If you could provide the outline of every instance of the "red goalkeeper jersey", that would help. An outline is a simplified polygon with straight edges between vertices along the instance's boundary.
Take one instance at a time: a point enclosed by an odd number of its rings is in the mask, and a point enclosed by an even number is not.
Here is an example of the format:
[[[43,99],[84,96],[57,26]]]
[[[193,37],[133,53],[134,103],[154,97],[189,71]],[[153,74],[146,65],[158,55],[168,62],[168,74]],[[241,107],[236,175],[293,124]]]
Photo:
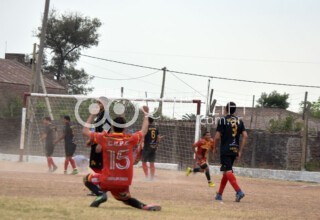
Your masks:
[[[208,141],[204,138],[193,144],[193,147],[197,147],[196,154],[197,158],[199,159],[206,160],[208,155],[208,151],[213,149],[214,147],[214,141],[211,137],[209,141]]]
[[[120,187],[127,186],[131,185],[133,174],[133,166],[134,162],[133,155],[133,147],[137,145],[140,141],[143,135],[141,131],[140,131],[133,134],[115,133],[110,134],[105,132],[99,133],[91,132],[91,140],[96,143],[102,146],[103,162],[103,166],[102,173],[100,177],[100,181],[102,185],[110,187]]]

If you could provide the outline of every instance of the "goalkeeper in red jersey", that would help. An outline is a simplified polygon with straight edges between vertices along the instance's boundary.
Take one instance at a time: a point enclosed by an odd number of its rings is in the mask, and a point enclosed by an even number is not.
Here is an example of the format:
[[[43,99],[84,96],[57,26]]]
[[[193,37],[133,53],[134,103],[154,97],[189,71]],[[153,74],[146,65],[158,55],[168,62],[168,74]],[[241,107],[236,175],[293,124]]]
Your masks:
[[[94,116],[90,115],[87,121],[87,125],[83,129],[83,134],[91,139],[91,141],[98,144],[97,148],[102,148],[103,164],[102,172],[89,175],[88,180],[90,182],[98,185],[103,192],[103,194],[99,196],[91,203],[90,207],[97,207],[102,203],[107,202],[107,196],[106,192],[110,191],[115,199],[123,202],[127,205],[140,209],[150,211],[157,211],[161,210],[161,206],[157,205],[147,205],[132,197],[131,196],[129,188],[132,182],[133,174],[133,166],[134,162],[133,153],[133,148],[138,144],[148,131],[148,107],[145,106],[143,111],[145,115],[142,125],[141,131],[131,134],[124,133],[126,122],[123,117],[116,117],[112,122],[112,133],[102,132],[104,133],[91,132],[88,127],[93,120]]]
[[[213,151],[212,152],[214,156],[214,152],[215,146],[214,141],[211,137],[211,136],[210,132],[206,131],[203,135],[202,139],[192,145],[198,167],[197,167],[193,169],[189,167],[187,169],[187,174],[185,175],[189,176],[193,171],[193,173],[200,172],[205,172],[209,187],[214,187],[215,183],[211,180],[209,167],[207,163],[207,158],[209,151]]]

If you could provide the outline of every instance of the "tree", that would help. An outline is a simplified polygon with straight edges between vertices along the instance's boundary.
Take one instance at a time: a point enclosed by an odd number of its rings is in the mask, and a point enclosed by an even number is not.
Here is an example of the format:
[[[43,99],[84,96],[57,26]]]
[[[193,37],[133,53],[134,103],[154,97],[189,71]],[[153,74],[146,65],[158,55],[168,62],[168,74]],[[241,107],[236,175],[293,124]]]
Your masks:
[[[316,118],[320,118],[320,96],[316,102],[312,102],[311,105],[310,112],[311,116],[315,117]]]
[[[182,116],[182,120],[196,120],[196,115],[194,113],[190,113],[190,114],[187,113]]]
[[[289,107],[290,103],[287,102],[288,98],[289,98],[289,94],[284,93],[282,95],[276,91],[274,91],[269,94],[269,95],[266,93],[262,93],[260,98],[257,101],[258,104],[260,104],[256,106],[261,107],[266,107],[277,108],[286,109]]]
[[[98,42],[99,34],[96,32],[101,25],[101,22],[96,18],[91,19],[78,13],[72,13],[72,12],[60,15],[54,10],[52,10],[49,15],[45,42],[45,48],[51,52],[52,58],[50,63],[45,67],[45,71],[51,73],[57,81],[67,80],[68,90],[69,93],[78,94],[80,93],[85,94],[93,89],[85,87],[93,78],[88,75],[83,69],[79,70],[75,69],[76,62],[80,59],[81,51],[98,45],[99,41]],[[40,37],[41,27],[39,27],[37,36]]]
[[[292,131],[296,132],[301,131],[302,127],[303,127],[303,123],[296,120],[298,119],[291,115],[290,115],[286,117],[287,118],[276,120],[272,119],[269,121],[270,125],[268,129],[271,132],[288,132]]]

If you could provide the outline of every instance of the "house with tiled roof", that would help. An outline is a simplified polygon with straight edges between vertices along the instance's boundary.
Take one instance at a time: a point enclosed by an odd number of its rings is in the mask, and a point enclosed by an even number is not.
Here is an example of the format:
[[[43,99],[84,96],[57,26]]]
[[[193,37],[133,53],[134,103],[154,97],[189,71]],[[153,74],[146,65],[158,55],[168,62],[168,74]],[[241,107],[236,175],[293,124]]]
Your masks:
[[[30,86],[32,79],[32,75],[31,66],[25,63],[24,58],[24,54],[6,54],[5,59],[0,59],[0,106],[2,106],[0,113],[0,118],[5,117],[10,116],[10,105],[13,101],[17,102],[22,101],[24,93],[30,91]],[[66,94],[66,88],[54,80],[44,76],[44,82],[46,87],[47,93],[58,94]],[[42,92],[41,88],[39,92]]]

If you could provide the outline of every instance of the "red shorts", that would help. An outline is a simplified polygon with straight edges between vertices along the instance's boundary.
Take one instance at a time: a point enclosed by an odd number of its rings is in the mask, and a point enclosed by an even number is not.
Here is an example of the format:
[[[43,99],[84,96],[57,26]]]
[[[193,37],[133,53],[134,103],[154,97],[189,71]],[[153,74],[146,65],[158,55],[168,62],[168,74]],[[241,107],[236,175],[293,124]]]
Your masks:
[[[102,182],[100,182],[100,173],[93,173],[89,175],[88,180],[92,183],[99,186],[102,191],[110,191],[114,198],[121,201],[125,201],[131,198],[131,195],[129,190],[129,186],[113,186],[107,185]]]

